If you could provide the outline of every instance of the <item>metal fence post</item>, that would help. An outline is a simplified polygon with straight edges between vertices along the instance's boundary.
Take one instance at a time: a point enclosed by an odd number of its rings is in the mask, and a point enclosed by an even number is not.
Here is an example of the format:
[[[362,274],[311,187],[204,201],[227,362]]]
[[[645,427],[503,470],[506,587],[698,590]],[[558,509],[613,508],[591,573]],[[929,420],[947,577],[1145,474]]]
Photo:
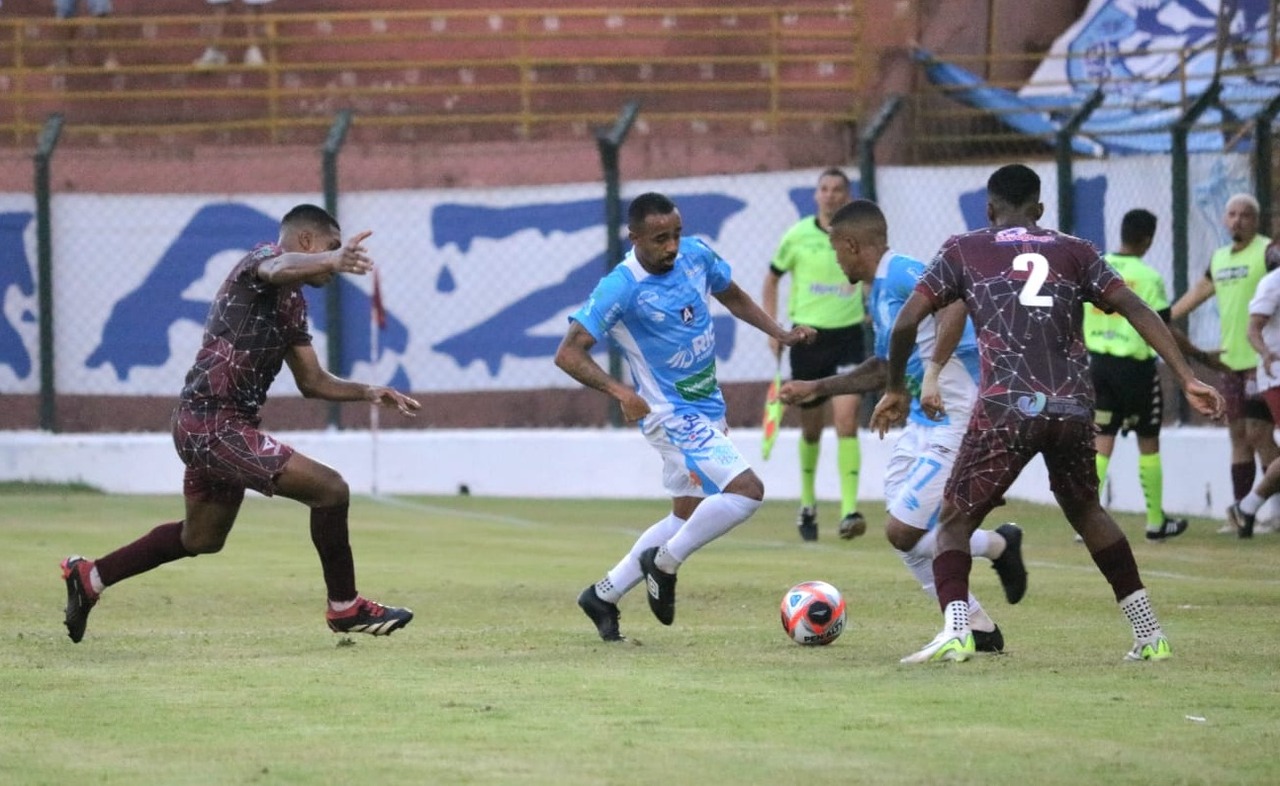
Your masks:
[[[1105,96],[1099,87],[1056,133],[1056,149],[1058,192],[1058,227],[1060,231],[1070,234],[1075,231],[1075,205],[1072,142],[1073,138],[1083,124],[1102,102]]]
[[[894,93],[886,99],[868,125],[858,136],[858,153],[860,173],[860,192],[862,197],[872,201],[878,200],[875,179],[876,168],[874,151],[876,143],[900,108],[903,102],[903,96]]]
[[[606,271],[612,270],[622,259],[620,232],[622,223],[620,192],[619,151],[640,109],[640,101],[632,100],[625,104],[612,126],[596,129],[595,136],[601,160],[605,184],[605,216],[607,243],[605,263]],[[621,353],[610,341],[608,368],[610,376],[619,380],[622,374]],[[614,402],[610,407],[610,423],[615,426],[621,426],[624,422],[620,407]]]
[[[51,210],[50,161],[59,139],[64,119],[62,114],[54,113],[47,118],[38,139],[37,151],[34,157],[34,183],[36,212],[39,330],[40,386],[39,416],[41,429],[53,432],[57,431],[55,374]]]
[[[1255,117],[1254,146],[1255,150],[1254,167],[1255,192],[1260,205],[1259,230],[1264,235],[1271,236],[1271,221],[1273,205],[1272,194],[1272,148],[1273,138],[1271,126],[1275,118],[1280,112],[1280,94],[1270,101],[1267,106]]]
[[[1217,98],[1221,90],[1221,84],[1216,78],[1175,123],[1172,128],[1171,175],[1173,233],[1173,287],[1175,300],[1187,291],[1188,283],[1189,250],[1188,245],[1190,193],[1189,188],[1188,153],[1187,148],[1189,131],[1199,117]]]
[[[322,152],[322,175],[325,209],[336,218],[338,214],[338,183],[337,160],[352,120],[352,110],[344,109],[338,112],[329,130]],[[342,377],[343,338],[340,283],[337,276],[326,287],[325,295],[327,346],[327,361],[330,372]],[[329,405],[328,421],[332,428],[341,428],[341,404],[332,401]]]

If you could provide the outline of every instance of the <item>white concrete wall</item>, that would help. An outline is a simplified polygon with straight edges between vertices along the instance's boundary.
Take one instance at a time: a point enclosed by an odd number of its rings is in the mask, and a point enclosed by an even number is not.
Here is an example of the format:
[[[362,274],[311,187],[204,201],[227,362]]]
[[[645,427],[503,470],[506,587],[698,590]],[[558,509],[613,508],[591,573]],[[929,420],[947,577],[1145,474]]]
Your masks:
[[[453,494],[465,483],[473,494],[488,496],[662,498],[658,458],[635,429],[615,430],[440,430],[383,432],[374,441],[367,431],[274,433],[299,450],[340,470],[356,494]],[[181,491],[182,466],[167,434],[84,434],[52,435],[41,432],[0,432],[0,480],[60,482],[80,481],[116,494],[177,494]],[[1225,428],[1167,428],[1162,435],[1166,510],[1171,513],[1222,518],[1231,498],[1228,443]],[[798,499],[799,493],[795,429],[783,430],[769,462],[760,460],[760,430],[739,428],[731,434],[764,481],[770,498]],[[1144,508],[1137,477],[1135,440],[1119,439],[1111,465],[1111,484],[1103,499],[1115,510],[1138,512]],[[864,431],[861,495],[868,499],[882,499],[881,479],[894,434],[884,440]],[[1045,503],[1053,502],[1043,464],[1036,458],[1010,492],[1012,498]],[[821,500],[838,500],[834,436],[827,430],[818,475],[818,489]]]

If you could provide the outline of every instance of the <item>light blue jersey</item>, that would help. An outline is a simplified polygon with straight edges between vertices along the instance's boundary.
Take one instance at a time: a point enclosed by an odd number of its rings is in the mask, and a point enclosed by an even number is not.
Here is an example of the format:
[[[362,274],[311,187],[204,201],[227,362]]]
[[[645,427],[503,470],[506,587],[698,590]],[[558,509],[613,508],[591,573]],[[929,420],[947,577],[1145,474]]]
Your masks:
[[[926,266],[919,260],[889,251],[880,260],[869,295],[870,308],[875,332],[874,352],[879,357],[887,360],[891,330],[901,309],[913,291]],[[936,320],[931,316],[923,321],[918,328],[916,346],[909,357],[905,375],[907,387],[912,397],[909,419],[921,425],[930,427],[950,424],[949,416],[933,421],[921,410],[919,397],[924,368],[922,357],[932,357],[936,339]],[[976,385],[980,375],[980,364],[975,334],[971,321],[966,319],[965,330],[952,357],[961,363]],[[944,386],[944,406],[950,407]]]
[[[682,237],[673,270],[657,276],[644,270],[632,251],[600,281],[585,304],[570,316],[599,342],[609,335],[625,355],[636,391],[647,402],[652,412],[644,421],[662,419],[674,413],[698,413],[715,422],[724,418],[725,403],[716,378],[715,337],[709,302],[711,295],[729,288],[732,275],[728,264],[701,240]]]

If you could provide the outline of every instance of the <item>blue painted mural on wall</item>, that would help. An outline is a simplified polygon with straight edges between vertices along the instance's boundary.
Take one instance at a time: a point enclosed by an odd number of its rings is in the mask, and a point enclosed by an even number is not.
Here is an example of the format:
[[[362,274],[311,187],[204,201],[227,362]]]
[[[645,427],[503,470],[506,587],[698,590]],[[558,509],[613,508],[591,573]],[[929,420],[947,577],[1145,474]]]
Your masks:
[[[461,368],[480,360],[491,376],[498,376],[503,357],[530,358],[553,356],[562,336],[536,335],[530,331],[559,313],[583,303],[605,271],[605,252],[583,261],[558,283],[531,291],[488,318],[432,345],[433,350],[450,356]],[[453,243],[465,252],[477,238],[504,238],[526,230],[536,230],[545,235],[554,231],[574,232],[603,224],[603,200],[591,199],[558,203],[496,208],[479,205],[445,204],[433,212],[432,223],[437,248]],[[679,207],[686,233],[702,235],[714,239],[720,235],[727,220],[747,206],[743,201],[719,193],[671,195]],[[732,354],[736,335],[736,320],[728,316],[715,317],[717,356],[723,359]]]
[[[243,204],[209,204],[198,211],[169,246],[141,284],[115,304],[103,328],[102,338],[85,363],[90,369],[109,365],[122,382],[135,367],[161,366],[169,362],[171,349],[167,337],[169,328],[184,319],[202,327],[210,305],[209,300],[184,298],[182,293],[205,275],[207,261],[214,255],[228,251],[242,251],[278,237],[278,220]],[[348,352],[344,352],[343,373],[349,373],[355,360],[367,360],[370,343],[369,296],[345,278],[339,278]],[[409,332],[402,321],[388,314],[388,326],[380,339],[382,350],[405,351]],[[305,288],[312,331],[325,331],[327,322],[326,305],[323,289]],[[402,367],[396,374],[400,383],[408,380]]]
[[[33,217],[32,212],[2,212],[0,216],[0,306],[4,305],[5,293],[12,287],[16,287],[20,295],[34,300],[35,290],[31,264],[27,257],[24,240],[25,232]],[[0,365],[9,366],[19,379],[24,379],[31,375],[34,363],[15,326],[6,319],[0,319]],[[37,317],[31,308],[23,308],[18,318],[21,322],[34,323]]]

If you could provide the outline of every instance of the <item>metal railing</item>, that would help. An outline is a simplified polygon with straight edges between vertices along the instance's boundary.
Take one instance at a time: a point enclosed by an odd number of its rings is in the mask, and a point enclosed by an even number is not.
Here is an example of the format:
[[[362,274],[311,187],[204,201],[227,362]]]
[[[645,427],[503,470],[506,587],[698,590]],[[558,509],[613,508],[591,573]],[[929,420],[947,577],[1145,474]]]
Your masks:
[[[697,133],[727,122],[756,132],[773,131],[790,122],[851,122],[875,53],[860,43],[862,0],[819,6],[764,5],[734,9],[423,11],[273,14],[260,16],[258,33],[219,38],[232,58],[227,66],[203,67],[194,62],[210,40],[205,16],[114,17],[102,19],[0,19],[0,138],[11,144],[31,145],[46,115],[58,110],[67,118],[67,144],[135,137],[213,141],[316,141],[338,109],[352,108],[361,119],[356,132],[409,140],[430,136],[462,141],[496,138],[525,139],[569,132],[587,136],[591,126],[608,122],[625,99],[644,100],[646,124],[681,124]],[[238,64],[239,50],[260,45],[262,64]]]

